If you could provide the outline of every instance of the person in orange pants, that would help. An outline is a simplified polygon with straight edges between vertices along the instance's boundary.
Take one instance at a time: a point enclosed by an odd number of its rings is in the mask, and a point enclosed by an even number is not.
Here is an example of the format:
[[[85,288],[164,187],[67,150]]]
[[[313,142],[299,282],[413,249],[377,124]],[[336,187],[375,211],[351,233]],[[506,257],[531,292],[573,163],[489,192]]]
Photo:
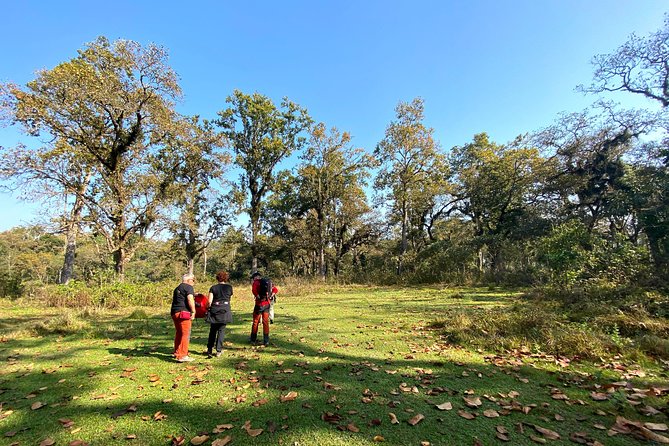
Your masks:
[[[188,354],[191,327],[195,314],[194,290],[195,276],[191,273],[183,275],[181,284],[174,290],[171,308],[171,316],[175,326],[174,354],[178,362],[189,362],[193,360]]]
[[[251,343],[257,343],[257,337],[258,327],[262,317],[263,333],[263,346],[269,346],[269,312],[272,296],[278,294],[278,289],[272,285],[271,281],[267,278],[263,278],[261,274],[256,271],[251,275],[252,285],[252,292],[255,298],[255,304],[253,312],[253,318],[252,329],[250,339]]]

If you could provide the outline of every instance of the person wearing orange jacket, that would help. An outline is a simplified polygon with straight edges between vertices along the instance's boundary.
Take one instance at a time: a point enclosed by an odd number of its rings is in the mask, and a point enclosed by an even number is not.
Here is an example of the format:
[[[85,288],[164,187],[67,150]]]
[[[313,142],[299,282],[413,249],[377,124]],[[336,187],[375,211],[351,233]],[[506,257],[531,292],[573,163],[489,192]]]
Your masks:
[[[257,337],[258,327],[262,317],[263,333],[263,346],[269,346],[269,312],[272,299],[278,292],[278,288],[274,286],[269,278],[265,278],[257,271],[251,275],[252,285],[252,292],[255,298],[255,304],[253,312],[253,320],[250,341],[252,343],[257,343]]]

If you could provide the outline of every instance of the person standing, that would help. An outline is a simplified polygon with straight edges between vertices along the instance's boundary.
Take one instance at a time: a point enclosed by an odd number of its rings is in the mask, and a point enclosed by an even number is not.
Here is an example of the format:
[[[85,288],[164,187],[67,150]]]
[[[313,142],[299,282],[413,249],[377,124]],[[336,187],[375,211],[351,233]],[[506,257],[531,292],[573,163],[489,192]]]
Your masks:
[[[192,321],[195,317],[194,287],[195,277],[192,273],[187,273],[182,276],[182,283],[174,289],[171,308],[171,316],[175,326],[174,355],[178,362],[189,362],[194,360],[188,354],[190,336]]]
[[[230,304],[231,297],[233,294],[233,287],[226,282],[229,280],[229,274],[224,271],[219,271],[216,275],[217,284],[211,287],[209,291],[209,309],[206,321],[210,323],[210,327],[207,348],[207,355],[212,358],[214,344],[216,348],[216,357],[220,357],[223,350],[223,343],[225,335],[225,329],[227,324],[232,322],[232,316]]]
[[[250,343],[256,343],[259,323],[262,317],[263,333],[263,346],[269,346],[269,313],[272,296],[278,293],[278,289],[272,285],[271,279],[262,277],[260,273],[256,271],[251,275],[252,285],[252,292],[255,298],[255,304],[253,312],[253,318],[252,329],[250,339]]]

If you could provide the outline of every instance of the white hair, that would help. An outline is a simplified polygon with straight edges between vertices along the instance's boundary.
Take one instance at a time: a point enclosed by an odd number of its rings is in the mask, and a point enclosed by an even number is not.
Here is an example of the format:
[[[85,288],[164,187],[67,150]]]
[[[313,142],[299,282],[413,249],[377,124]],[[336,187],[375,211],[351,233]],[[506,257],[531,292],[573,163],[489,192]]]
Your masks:
[[[184,282],[191,279],[194,279],[195,277],[193,273],[187,273],[182,276],[182,281]]]

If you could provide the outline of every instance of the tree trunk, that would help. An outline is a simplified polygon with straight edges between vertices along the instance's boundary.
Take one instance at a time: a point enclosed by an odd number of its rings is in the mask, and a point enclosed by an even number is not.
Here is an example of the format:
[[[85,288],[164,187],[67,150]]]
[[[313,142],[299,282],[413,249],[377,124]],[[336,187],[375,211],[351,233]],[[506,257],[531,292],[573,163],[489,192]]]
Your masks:
[[[400,253],[398,261],[397,270],[397,276],[401,275],[403,271],[403,262],[404,256],[407,251],[408,245],[408,210],[406,204],[407,203],[403,203],[402,217],[401,238],[401,246]]]
[[[79,186],[78,192],[75,196],[75,200],[66,229],[66,246],[63,265],[59,279],[59,284],[67,284],[71,279],[73,275],[74,264],[76,253],[76,242],[79,232],[79,224],[84,205],[84,203],[81,197],[87,190],[91,175],[89,171]]]

